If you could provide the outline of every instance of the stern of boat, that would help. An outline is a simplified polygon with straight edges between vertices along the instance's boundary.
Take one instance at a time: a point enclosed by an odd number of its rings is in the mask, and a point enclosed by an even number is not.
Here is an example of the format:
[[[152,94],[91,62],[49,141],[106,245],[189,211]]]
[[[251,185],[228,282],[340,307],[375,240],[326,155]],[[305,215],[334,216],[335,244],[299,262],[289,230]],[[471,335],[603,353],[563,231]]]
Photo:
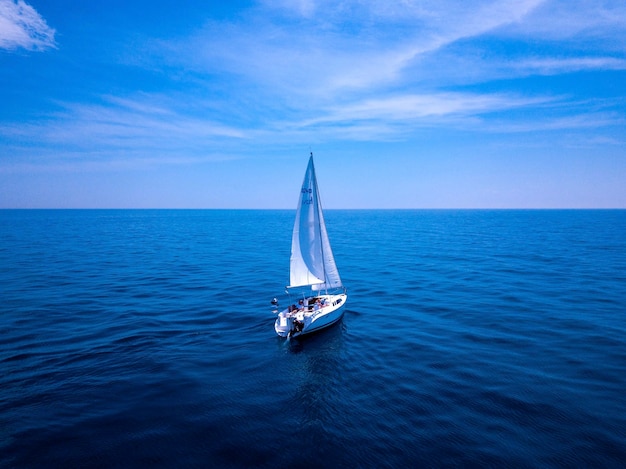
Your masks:
[[[275,330],[278,336],[283,337],[287,337],[292,328],[292,318],[288,317],[288,312],[286,310],[279,313],[276,319],[275,324]]]

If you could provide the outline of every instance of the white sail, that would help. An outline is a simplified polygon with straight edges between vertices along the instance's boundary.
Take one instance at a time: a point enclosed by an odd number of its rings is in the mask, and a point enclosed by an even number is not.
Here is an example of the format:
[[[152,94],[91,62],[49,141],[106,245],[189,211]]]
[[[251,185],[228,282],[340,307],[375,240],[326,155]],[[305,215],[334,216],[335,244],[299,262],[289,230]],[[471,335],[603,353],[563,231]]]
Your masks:
[[[319,195],[312,155],[311,154],[302,186],[292,237],[292,249],[290,263],[290,287],[310,286],[314,290],[323,290],[342,286],[326,230]]]

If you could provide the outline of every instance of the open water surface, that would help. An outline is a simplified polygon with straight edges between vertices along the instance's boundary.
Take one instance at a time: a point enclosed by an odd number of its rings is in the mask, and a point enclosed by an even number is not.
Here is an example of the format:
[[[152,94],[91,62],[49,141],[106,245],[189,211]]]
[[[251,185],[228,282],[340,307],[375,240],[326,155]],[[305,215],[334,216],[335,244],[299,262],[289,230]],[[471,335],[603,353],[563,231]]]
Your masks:
[[[626,467],[626,211],[512,211],[327,211],[326,220],[337,263],[350,297],[340,325],[292,343],[274,336],[270,299],[281,295],[287,280],[293,211],[147,210],[0,210],[0,467],[9,467],[345,467]]]

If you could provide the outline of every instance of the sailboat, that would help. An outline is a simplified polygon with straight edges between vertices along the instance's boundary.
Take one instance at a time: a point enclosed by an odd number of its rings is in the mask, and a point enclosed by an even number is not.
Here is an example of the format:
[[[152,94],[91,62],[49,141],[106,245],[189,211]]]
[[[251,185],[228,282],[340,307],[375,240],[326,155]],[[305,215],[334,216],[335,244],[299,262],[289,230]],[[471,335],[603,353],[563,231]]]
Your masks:
[[[336,323],[342,318],[347,300],[347,292],[341,281],[331,248],[322,211],[312,153],[311,153],[301,189],[292,236],[290,267],[290,285],[285,288],[290,299],[288,307],[279,312],[277,299],[272,300],[277,316],[275,323],[275,330],[278,336],[291,338],[312,333]]]

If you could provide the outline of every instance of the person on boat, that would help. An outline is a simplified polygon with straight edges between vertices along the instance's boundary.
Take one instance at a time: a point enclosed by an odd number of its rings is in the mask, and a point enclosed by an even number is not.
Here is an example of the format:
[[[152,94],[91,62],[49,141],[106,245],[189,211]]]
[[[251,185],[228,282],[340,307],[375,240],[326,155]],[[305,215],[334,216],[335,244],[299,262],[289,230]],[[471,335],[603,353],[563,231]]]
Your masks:
[[[321,307],[321,303],[320,299],[316,299],[313,309],[313,311],[318,311]]]
[[[301,309],[296,313],[295,312],[295,317],[293,321],[293,326],[295,331],[298,332],[302,331],[304,326],[304,311],[305,310]],[[300,305],[303,306],[302,301],[301,299],[300,301]]]
[[[299,311],[303,311],[304,309],[304,301],[301,299],[300,298],[298,305],[298,309]]]

